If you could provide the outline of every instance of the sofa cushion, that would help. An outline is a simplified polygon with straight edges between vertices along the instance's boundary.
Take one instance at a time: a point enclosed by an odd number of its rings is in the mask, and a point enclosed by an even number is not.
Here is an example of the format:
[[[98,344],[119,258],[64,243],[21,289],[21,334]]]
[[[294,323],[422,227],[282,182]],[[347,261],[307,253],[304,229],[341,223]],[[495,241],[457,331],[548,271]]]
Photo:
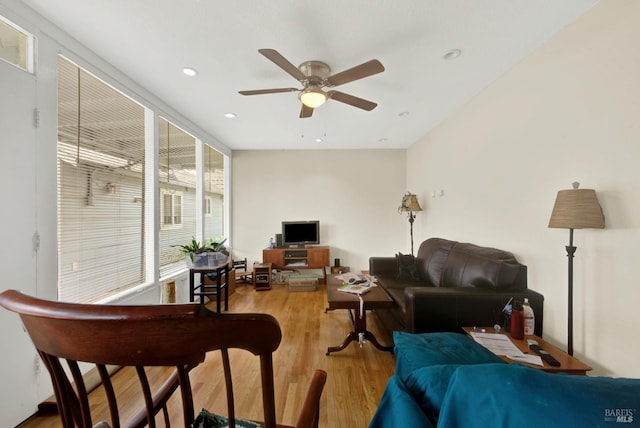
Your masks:
[[[410,427],[433,428],[434,426],[427,417],[401,379],[397,376],[392,376],[389,380],[377,408],[376,412],[369,425],[369,428]]]
[[[638,421],[637,412],[640,394],[640,379],[623,379],[553,374],[515,364],[505,365],[458,366],[452,377],[439,414],[439,426],[472,428],[505,426],[522,427],[526,426],[557,427],[579,427],[616,426],[623,422],[628,426]]]
[[[403,290],[408,287],[427,286],[427,284],[422,281],[413,280],[409,279],[401,279],[396,276],[384,275],[376,275],[377,281],[382,286],[387,290],[392,289],[399,289]]]
[[[385,290],[395,302],[394,310],[398,311],[404,329],[404,315],[406,311],[406,306],[405,289],[411,287],[416,287],[427,286],[424,282],[408,279],[400,279],[395,276],[383,275],[385,276],[377,276],[377,281]]]
[[[417,267],[421,277],[425,278],[429,285],[436,286],[440,286],[442,277],[443,269],[448,257],[450,249],[458,242],[439,238],[431,238],[422,242],[418,250],[416,258]]]
[[[451,249],[443,269],[441,287],[473,287],[497,289],[522,290],[526,289],[526,267],[518,262],[511,252],[487,247],[480,247],[476,245],[467,243],[458,243]]]
[[[405,299],[404,288],[390,288],[386,290],[389,295],[394,301],[400,310],[403,315],[406,311],[406,303]]]
[[[415,334],[393,331],[394,351],[396,358],[396,375],[400,376],[402,380],[408,379],[412,372],[423,367],[446,364],[471,364],[504,363],[500,358],[464,334],[454,333],[437,333]]]
[[[446,364],[420,368],[413,371],[408,377],[405,382],[407,389],[427,416],[433,425],[437,425],[437,422],[443,401],[447,391],[451,376],[460,365],[450,364]]]

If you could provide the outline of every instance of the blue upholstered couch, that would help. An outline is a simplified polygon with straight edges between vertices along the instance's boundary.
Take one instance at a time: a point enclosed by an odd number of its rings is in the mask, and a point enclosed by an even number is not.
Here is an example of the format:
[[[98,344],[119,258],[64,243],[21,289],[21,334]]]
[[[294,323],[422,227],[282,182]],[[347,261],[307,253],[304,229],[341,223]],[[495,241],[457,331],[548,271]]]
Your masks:
[[[394,331],[396,362],[396,374],[390,378],[376,413],[369,428],[412,427],[478,428],[539,426],[544,427],[640,427],[640,379],[628,379],[551,374],[517,364],[507,364],[465,335],[453,333],[412,334]]]

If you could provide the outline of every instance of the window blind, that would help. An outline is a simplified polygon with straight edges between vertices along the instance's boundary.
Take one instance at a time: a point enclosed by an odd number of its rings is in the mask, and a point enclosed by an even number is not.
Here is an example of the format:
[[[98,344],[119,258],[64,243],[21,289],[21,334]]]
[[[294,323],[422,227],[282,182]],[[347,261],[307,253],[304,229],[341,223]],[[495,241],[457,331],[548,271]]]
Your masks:
[[[118,291],[143,283],[145,279],[144,250],[144,108],[110,86],[60,56],[58,66],[58,244],[59,300],[75,302],[92,302]]]
[[[210,214],[204,217],[204,233],[207,238],[217,238],[222,237],[224,229],[224,156],[219,152],[208,145],[204,145],[204,196],[211,201]]]
[[[59,298],[64,301],[95,302],[112,294],[145,282],[145,156],[144,107],[64,58],[59,57],[58,112],[58,270]],[[158,163],[160,198],[159,232],[160,278],[184,268],[184,256],[176,246],[189,242],[196,234],[196,215],[204,216],[205,239],[222,237],[224,221],[224,155],[205,144],[202,162],[196,161],[196,138],[164,118],[159,118],[157,131],[159,143]],[[204,186],[204,197],[209,201],[210,213],[196,213],[196,186]],[[196,167],[204,164],[204,183],[197,183]]]
[[[180,267],[184,267],[184,256],[175,245],[181,245],[190,242],[191,238],[196,236],[196,139],[192,136],[163,118],[158,121],[159,143],[159,175],[161,196],[161,211],[163,216],[169,215],[173,218],[170,222],[160,218],[161,225],[159,237],[160,259],[160,276],[162,277],[175,269],[175,264],[180,263]],[[170,215],[166,203],[172,203]]]

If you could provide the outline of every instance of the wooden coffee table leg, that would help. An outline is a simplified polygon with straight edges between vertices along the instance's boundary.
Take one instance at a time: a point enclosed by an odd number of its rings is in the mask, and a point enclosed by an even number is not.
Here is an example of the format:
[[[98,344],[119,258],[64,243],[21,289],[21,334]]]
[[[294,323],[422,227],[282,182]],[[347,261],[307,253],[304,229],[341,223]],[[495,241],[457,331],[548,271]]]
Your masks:
[[[353,341],[358,341],[362,347],[364,340],[369,340],[377,349],[393,353],[393,347],[381,345],[370,331],[367,330],[366,323],[366,310],[361,314],[359,310],[355,310],[355,315],[349,309],[349,315],[353,325],[354,330],[349,333],[341,345],[333,347],[329,347],[327,350],[326,355],[330,355],[331,352],[337,352],[343,350]]]
[[[365,339],[369,340],[377,349],[390,352],[393,354],[394,350],[394,346],[385,346],[380,344],[375,337],[370,331],[365,331],[364,334]]]
[[[358,339],[358,335],[355,331],[351,331],[347,336],[341,345],[332,347],[328,347],[325,355],[330,355],[331,352],[337,352],[342,350],[346,348],[350,342],[359,340]]]

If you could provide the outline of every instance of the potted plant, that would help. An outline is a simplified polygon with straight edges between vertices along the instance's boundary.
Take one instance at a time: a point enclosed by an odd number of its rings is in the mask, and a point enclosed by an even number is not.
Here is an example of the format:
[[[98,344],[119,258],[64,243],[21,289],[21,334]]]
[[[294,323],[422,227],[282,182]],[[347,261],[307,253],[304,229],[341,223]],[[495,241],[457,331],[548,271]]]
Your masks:
[[[185,254],[185,259],[188,267],[204,267],[215,264],[219,260],[223,259],[229,254],[224,244],[227,238],[218,240],[210,239],[203,244],[202,244],[193,237],[192,237],[191,241],[183,245],[172,245],[172,247],[178,247],[183,254]]]
[[[222,238],[214,239],[208,239],[205,245],[210,251],[214,252],[218,252],[223,254],[227,257],[229,255],[229,251],[227,249],[224,245],[224,243],[228,240],[225,238],[220,237]]]
[[[209,258],[208,263],[213,266],[217,265],[227,258],[229,252],[224,245],[226,238],[211,239],[211,238],[206,241],[205,246],[207,249]]]
[[[172,247],[178,247],[183,254],[185,255],[185,259],[188,267],[200,267],[208,265],[207,254],[206,254],[208,250],[206,245],[203,245],[193,237],[189,243],[182,245],[172,245]]]

